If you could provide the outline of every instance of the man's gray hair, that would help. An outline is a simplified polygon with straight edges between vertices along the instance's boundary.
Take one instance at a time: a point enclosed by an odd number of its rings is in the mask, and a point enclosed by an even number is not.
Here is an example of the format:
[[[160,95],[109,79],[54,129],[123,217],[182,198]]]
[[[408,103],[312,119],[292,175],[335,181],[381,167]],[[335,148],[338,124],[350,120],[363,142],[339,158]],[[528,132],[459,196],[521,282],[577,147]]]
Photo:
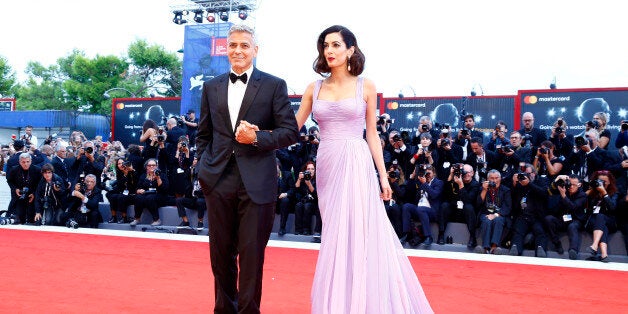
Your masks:
[[[499,171],[496,169],[492,169],[488,171],[487,175],[493,174],[495,173],[500,175],[501,178],[501,174],[500,171]]]
[[[87,178],[92,178],[96,183],[97,181],[97,177],[93,174],[88,174],[84,177]]]
[[[238,25],[234,25],[229,29],[228,36],[235,32],[243,32],[248,33],[252,36],[253,44],[256,45],[257,44],[256,39],[255,33],[254,29],[246,25],[240,24]]]
[[[31,154],[26,152],[19,154],[19,158],[20,160],[25,159],[30,159],[28,160],[32,159]]]

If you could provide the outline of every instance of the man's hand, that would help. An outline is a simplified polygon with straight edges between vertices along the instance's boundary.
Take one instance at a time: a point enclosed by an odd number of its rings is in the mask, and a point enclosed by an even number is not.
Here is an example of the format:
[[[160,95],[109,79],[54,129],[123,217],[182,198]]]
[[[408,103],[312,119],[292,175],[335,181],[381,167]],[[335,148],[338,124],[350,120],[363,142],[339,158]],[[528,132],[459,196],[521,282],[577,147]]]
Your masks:
[[[236,130],[235,137],[238,142],[242,144],[251,144],[255,142],[257,138],[256,131],[260,131],[259,130],[258,126],[251,124],[242,119]]]
[[[36,213],[35,218],[34,216],[34,221],[38,221],[42,219],[42,215],[40,213]]]

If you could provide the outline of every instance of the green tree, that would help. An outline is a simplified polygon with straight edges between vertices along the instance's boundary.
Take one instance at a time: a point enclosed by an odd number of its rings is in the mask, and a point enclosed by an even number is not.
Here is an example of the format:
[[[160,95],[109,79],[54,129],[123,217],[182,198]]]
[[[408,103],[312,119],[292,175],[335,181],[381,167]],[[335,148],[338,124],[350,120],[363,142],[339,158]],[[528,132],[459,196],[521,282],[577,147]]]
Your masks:
[[[0,55],[0,94],[4,95],[9,94],[11,89],[14,85],[16,81],[15,74],[11,67],[8,63],[7,59]]]
[[[143,85],[142,91],[149,90],[165,96],[173,96],[180,95],[181,90],[182,72],[182,64],[175,53],[166,51],[162,46],[156,45],[149,45],[145,40],[138,40],[129,46],[128,53],[129,61],[131,64],[129,75],[127,79]]]
[[[73,110],[66,103],[62,86],[63,82],[66,78],[60,70],[59,65],[52,65],[47,68],[37,62],[29,62],[25,71],[28,77],[26,82],[18,85],[14,88],[16,99],[16,110],[44,110],[48,109],[67,110]]]

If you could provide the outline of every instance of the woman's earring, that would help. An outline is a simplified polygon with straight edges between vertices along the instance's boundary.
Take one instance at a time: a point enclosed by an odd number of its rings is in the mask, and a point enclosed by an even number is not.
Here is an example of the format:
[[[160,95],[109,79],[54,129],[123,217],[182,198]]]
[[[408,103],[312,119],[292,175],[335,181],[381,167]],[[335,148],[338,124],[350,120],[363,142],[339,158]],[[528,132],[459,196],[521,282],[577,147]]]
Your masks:
[[[349,70],[347,71],[351,71],[350,58],[349,56],[347,60],[348,65],[347,69]]]

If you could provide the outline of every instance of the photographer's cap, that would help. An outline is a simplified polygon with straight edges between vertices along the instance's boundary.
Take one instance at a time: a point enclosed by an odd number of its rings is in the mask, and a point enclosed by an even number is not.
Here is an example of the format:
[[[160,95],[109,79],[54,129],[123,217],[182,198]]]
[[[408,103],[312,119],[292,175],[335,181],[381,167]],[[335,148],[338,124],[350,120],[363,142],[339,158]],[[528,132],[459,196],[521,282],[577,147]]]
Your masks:
[[[15,140],[13,143],[13,147],[17,150],[21,149],[25,146],[24,141],[20,140]]]

